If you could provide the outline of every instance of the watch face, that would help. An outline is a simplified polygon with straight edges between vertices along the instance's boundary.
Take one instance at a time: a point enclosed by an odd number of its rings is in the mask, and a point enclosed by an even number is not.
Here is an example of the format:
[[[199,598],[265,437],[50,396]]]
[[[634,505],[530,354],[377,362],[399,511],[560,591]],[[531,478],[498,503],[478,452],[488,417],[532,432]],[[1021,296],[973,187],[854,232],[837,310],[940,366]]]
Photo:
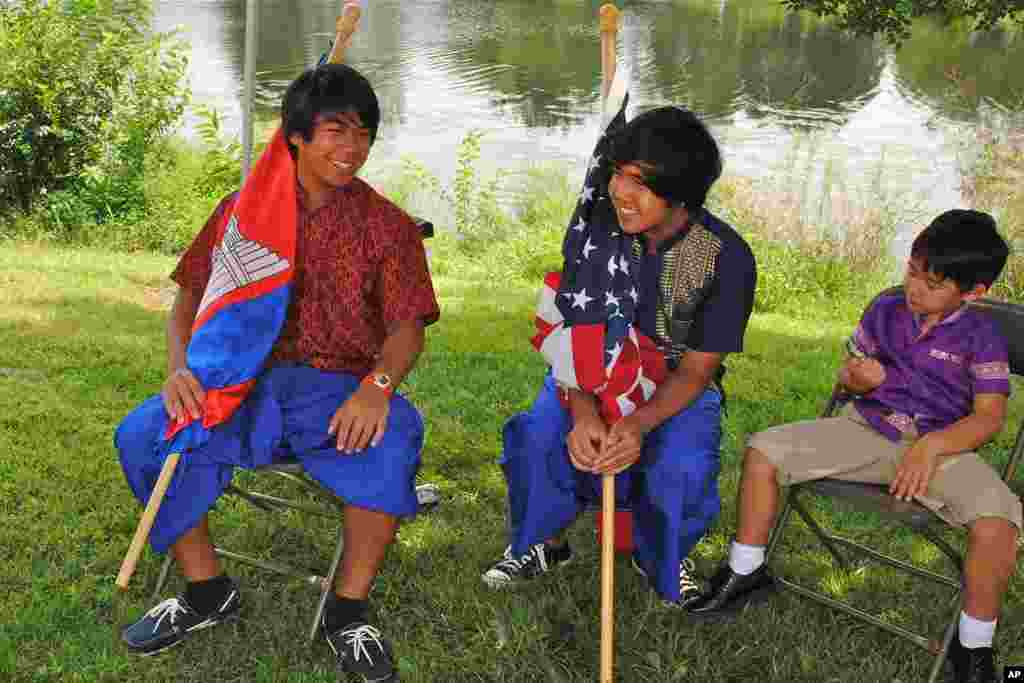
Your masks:
[[[391,379],[389,375],[385,374],[376,374],[373,379],[374,382],[378,387],[386,389],[391,387]]]

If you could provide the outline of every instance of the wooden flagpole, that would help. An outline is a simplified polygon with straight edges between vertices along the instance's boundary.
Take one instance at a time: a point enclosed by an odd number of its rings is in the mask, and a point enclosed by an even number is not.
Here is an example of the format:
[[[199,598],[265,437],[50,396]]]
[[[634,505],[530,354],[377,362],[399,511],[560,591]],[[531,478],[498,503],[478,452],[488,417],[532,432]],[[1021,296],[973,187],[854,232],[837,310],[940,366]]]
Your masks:
[[[172,453],[166,458],[157,481],[138,524],[128,550],[123,560],[115,584],[122,590],[126,590],[148,539],[151,529],[180,459],[180,453]],[[350,0],[343,6],[342,15],[336,20],[336,36],[332,50],[328,58],[328,63],[341,63],[361,15],[361,7],[358,0]]]
[[[127,590],[128,584],[143,550],[167,489],[171,481],[180,457],[180,453],[171,453],[165,460],[156,484],[151,494],[122,564],[116,580],[116,586],[122,590]]]
[[[615,474],[604,474],[602,478],[602,527],[601,572],[602,581],[601,608],[600,683],[611,683],[614,679],[614,598],[615,508]],[[600,7],[600,21],[602,76],[601,90],[602,100],[602,126],[607,118],[606,106],[616,69],[616,40],[620,12],[611,2]]]

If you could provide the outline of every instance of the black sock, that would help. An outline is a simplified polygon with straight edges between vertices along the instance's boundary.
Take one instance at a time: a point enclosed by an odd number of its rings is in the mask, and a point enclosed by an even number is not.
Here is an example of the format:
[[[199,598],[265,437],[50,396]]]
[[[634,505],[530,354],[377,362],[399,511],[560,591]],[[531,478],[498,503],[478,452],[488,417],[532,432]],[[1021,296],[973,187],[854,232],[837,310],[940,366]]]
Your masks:
[[[210,614],[219,608],[228,596],[233,587],[230,579],[225,573],[207,580],[186,583],[185,600],[196,612],[202,615]]]
[[[332,633],[356,621],[365,621],[368,604],[368,600],[356,600],[335,595],[328,600],[324,613],[324,622],[327,632]]]

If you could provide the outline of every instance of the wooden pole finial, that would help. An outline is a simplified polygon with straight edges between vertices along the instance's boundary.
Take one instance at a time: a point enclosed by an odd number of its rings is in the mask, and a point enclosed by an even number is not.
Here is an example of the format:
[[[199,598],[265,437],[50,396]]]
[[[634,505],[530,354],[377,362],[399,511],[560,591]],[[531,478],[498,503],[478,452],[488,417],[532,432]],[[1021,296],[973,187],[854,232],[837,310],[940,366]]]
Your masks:
[[[336,20],[336,35],[333,48],[328,58],[328,63],[335,64],[341,63],[344,59],[344,54],[358,25],[363,10],[358,0],[350,0],[345,3],[341,16]]]
[[[619,19],[621,14],[617,7],[611,3],[607,3],[602,5],[599,11],[600,23],[600,29],[602,33],[615,33],[618,29]]]

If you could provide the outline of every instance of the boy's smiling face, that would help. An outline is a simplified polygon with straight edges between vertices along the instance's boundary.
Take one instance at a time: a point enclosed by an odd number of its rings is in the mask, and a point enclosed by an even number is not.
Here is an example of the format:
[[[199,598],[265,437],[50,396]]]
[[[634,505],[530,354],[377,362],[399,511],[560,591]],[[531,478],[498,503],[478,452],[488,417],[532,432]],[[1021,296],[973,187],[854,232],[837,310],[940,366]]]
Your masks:
[[[983,296],[987,289],[982,285],[978,285],[966,292],[962,292],[958,284],[953,280],[939,275],[932,271],[926,270],[921,259],[912,257],[908,262],[904,280],[904,288],[907,304],[911,311],[933,322],[939,321],[960,308],[963,304]]]
[[[371,144],[371,133],[363,124],[357,112],[348,112],[322,117],[318,116],[310,140],[306,141],[300,133],[292,134],[289,141],[297,148],[297,167],[299,179],[304,190],[311,196],[318,196],[349,184],[367,160]]]
[[[643,165],[638,163],[626,163],[616,167],[609,184],[609,192],[620,226],[625,233],[633,235],[646,233],[648,238],[657,243],[671,236],[688,221],[688,214],[683,207],[674,207],[665,199],[654,193],[644,182],[645,170]]]

